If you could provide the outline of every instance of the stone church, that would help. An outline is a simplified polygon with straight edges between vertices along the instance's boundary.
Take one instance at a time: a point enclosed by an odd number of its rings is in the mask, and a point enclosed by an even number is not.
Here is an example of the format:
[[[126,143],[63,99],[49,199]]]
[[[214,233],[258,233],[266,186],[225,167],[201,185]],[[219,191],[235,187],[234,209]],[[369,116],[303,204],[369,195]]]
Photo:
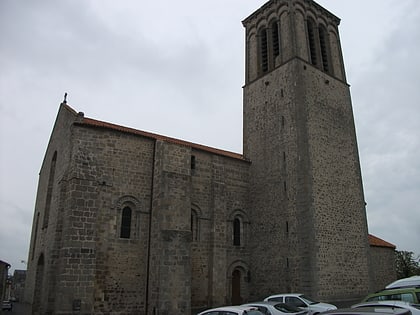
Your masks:
[[[40,172],[28,261],[26,300],[32,304],[33,314],[190,314],[208,307],[259,300],[271,294],[286,292],[300,292],[325,301],[357,299],[367,294],[380,281],[394,280],[392,265],[394,246],[376,238],[374,245],[369,239],[363,189],[349,86],[346,79],[338,28],[340,19],[311,0],[270,0],[242,22],[246,32],[245,83],[243,90],[243,153],[239,154],[89,118],[63,102],[60,106]],[[371,261],[383,262],[373,268]],[[379,248],[373,255],[372,246]]]

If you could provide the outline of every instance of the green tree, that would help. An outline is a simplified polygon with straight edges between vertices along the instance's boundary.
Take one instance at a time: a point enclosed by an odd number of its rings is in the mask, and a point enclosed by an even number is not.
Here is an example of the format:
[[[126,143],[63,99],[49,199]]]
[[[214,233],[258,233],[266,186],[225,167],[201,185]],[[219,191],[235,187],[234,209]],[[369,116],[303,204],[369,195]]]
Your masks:
[[[420,256],[414,257],[414,253],[410,251],[398,251],[397,249],[396,254],[396,267],[397,277],[398,279],[403,278],[409,277],[415,275],[420,275]]]

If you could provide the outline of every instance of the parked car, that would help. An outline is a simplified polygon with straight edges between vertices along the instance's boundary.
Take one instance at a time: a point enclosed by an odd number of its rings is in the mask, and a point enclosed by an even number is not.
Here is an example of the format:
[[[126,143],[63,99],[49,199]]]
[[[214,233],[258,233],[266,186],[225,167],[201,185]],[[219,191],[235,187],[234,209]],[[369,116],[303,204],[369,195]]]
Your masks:
[[[250,306],[258,308],[259,311],[265,315],[305,315],[309,314],[307,310],[303,310],[297,307],[288,304],[271,301],[263,301],[261,302],[256,302],[244,304],[243,306]]]
[[[256,307],[242,306],[224,306],[203,311],[196,315],[265,315],[259,311]]]
[[[420,303],[420,286],[416,287],[399,288],[393,289],[385,289],[369,295],[365,298],[364,298],[362,302],[380,301],[389,300],[399,300],[408,302],[418,304]]]
[[[385,287],[386,289],[399,288],[403,287],[420,286],[420,276],[413,276],[407,278],[399,279],[389,284]]]
[[[392,308],[402,308],[410,310],[412,315],[420,315],[420,306],[419,304],[415,304],[403,301],[372,301],[374,302],[369,302],[359,303],[352,306],[350,307],[352,308],[356,308],[361,309],[367,307],[371,307]]]
[[[410,311],[406,309],[396,308],[369,307],[364,307],[366,308],[347,308],[339,309],[323,312],[322,315],[411,315]]]
[[[11,301],[3,301],[2,304],[2,310],[4,310],[11,311],[13,307],[13,305]]]
[[[317,314],[325,311],[337,309],[335,305],[330,304],[316,301],[302,294],[296,293],[291,293],[289,294],[282,294],[272,295],[264,299],[264,301],[275,301],[288,304],[309,311],[313,314]]]

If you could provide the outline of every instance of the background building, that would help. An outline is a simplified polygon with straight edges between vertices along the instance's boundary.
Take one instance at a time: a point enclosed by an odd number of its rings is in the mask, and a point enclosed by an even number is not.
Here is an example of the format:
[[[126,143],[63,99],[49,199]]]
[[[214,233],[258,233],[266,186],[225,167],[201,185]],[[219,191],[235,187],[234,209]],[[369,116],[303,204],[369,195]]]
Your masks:
[[[8,280],[8,271],[10,267],[10,264],[1,260],[0,261],[0,295],[1,301],[7,300],[9,299]]]
[[[23,301],[24,295],[25,284],[26,276],[26,270],[15,270],[13,274],[12,285],[12,292],[11,294],[14,300],[18,302]]]
[[[246,71],[244,91],[243,155],[87,118],[63,102],[60,107],[40,172],[28,263],[25,299],[32,304],[33,314],[104,314],[189,314],[194,310],[222,304],[233,304],[260,299],[270,294],[288,291],[299,291],[327,301],[357,299],[367,294],[372,284],[371,255],[358,153],[349,88],[346,80],[338,31],[339,19],[312,0],[271,0],[243,21],[246,33]]]

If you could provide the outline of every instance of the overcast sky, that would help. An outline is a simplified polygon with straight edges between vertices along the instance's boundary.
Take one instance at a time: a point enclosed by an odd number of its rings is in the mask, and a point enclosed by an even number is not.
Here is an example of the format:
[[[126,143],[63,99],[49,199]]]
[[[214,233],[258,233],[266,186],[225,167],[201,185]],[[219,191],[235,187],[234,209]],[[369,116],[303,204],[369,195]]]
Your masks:
[[[242,153],[242,87],[244,83],[244,29],[240,22],[267,1],[263,0],[171,0],[149,1],[127,0],[0,0],[0,259],[11,264],[13,269],[27,269],[23,262],[27,260],[39,171],[60,102],[67,91],[69,105],[89,117],[235,152]],[[416,0],[318,0],[320,4],[342,19],[339,29],[348,80],[351,88],[370,233],[396,245],[398,249],[420,253],[420,2]]]

